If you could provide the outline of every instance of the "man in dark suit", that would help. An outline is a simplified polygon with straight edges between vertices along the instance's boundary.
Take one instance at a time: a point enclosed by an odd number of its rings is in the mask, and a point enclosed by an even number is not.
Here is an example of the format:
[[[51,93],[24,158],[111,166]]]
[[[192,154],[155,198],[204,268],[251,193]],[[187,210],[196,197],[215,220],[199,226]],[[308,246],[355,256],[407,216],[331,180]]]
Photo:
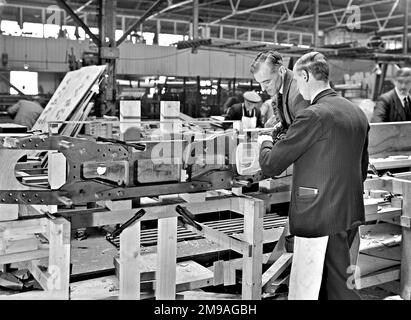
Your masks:
[[[276,51],[267,51],[258,53],[251,66],[251,72],[254,76],[255,80],[259,83],[262,89],[270,95],[275,103],[282,126],[284,132],[291,125],[299,111],[305,109],[309,104],[299,93],[293,76],[293,72],[285,67],[283,64],[282,56]]]
[[[228,108],[227,113],[224,118],[225,121],[233,121],[237,120],[242,121],[243,129],[255,129],[256,127],[260,128],[264,127],[261,118],[261,111],[257,106],[261,101],[261,97],[254,91],[248,91],[243,94],[244,103],[239,103],[235,104]],[[229,123],[224,126],[229,128]]]
[[[293,163],[294,166],[289,214],[290,234],[300,237],[316,237],[329,236],[324,264],[323,277],[320,293],[320,299],[358,299],[359,295],[347,286],[349,275],[347,271],[350,265],[350,256],[349,249],[360,224],[364,222],[363,183],[367,175],[368,159],[368,135],[369,125],[366,117],[361,109],[332,90],[329,85],[329,67],[323,55],[317,52],[311,52],[301,57],[295,64],[294,73],[300,93],[306,99],[311,101],[311,105],[305,109],[297,112],[296,117],[287,131],[285,138],[273,144],[271,136],[259,136],[258,141],[261,145],[260,156],[260,166],[265,175],[276,176]]]
[[[411,68],[405,67],[398,70],[394,82],[395,88],[381,95],[378,99],[375,106],[371,122],[384,122],[407,121],[411,121],[411,101],[410,97],[411,85]]]

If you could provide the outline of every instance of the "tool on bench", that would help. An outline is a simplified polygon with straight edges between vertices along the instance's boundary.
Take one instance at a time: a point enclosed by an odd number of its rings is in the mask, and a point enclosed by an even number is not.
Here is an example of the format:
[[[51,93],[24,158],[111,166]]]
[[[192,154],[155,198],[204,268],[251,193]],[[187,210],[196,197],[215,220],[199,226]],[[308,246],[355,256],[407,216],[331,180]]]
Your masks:
[[[133,217],[124,223],[118,228],[111,233],[111,237],[114,238],[115,238],[121,234],[124,230],[138,220],[143,216],[144,216],[146,212],[144,209],[140,209]]]
[[[183,220],[183,223],[186,224],[190,225],[197,229],[197,230],[202,231],[203,228],[194,220],[194,216],[185,208],[179,205],[177,205],[175,209],[180,216],[181,220]]]

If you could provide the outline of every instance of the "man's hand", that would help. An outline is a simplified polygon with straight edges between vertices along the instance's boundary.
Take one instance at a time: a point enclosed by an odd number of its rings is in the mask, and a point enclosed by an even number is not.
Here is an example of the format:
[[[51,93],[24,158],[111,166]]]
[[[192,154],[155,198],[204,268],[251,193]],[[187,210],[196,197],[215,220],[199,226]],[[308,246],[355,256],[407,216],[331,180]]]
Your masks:
[[[273,140],[272,136],[268,135],[260,135],[259,137],[258,135],[257,142],[261,148],[262,143],[266,141],[269,141],[273,142]]]

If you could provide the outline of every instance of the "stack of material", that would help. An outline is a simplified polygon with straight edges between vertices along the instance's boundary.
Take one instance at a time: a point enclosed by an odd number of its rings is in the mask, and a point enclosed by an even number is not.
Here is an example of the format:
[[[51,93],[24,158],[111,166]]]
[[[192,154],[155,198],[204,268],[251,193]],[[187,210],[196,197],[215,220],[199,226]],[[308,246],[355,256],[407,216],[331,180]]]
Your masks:
[[[32,129],[34,131],[49,132],[48,122],[59,121],[84,121],[90,112],[93,105],[90,101],[93,95],[98,92],[98,85],[101,81],[103,73],[106,67],[105,65],[102,66],[92,66],[84,67],[76,71],[68,72],[62,81],[39,118]],[[60,134],[73,136],[77,134],[81,128],[81,125],[72,123],[66,124],[58,123],[57,127]]]

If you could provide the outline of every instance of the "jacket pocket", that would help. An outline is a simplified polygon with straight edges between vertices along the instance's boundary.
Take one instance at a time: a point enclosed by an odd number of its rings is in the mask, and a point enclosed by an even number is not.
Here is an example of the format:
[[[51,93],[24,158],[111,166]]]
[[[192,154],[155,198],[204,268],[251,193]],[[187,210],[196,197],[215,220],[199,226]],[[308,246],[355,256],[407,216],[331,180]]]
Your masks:
[[[318,198],[319,194],[318,189],[314,188],[310,188],[300,187],[296,189],[295,200],[295,206],[298,212],[302,212],[309,208],[315,201]]]

